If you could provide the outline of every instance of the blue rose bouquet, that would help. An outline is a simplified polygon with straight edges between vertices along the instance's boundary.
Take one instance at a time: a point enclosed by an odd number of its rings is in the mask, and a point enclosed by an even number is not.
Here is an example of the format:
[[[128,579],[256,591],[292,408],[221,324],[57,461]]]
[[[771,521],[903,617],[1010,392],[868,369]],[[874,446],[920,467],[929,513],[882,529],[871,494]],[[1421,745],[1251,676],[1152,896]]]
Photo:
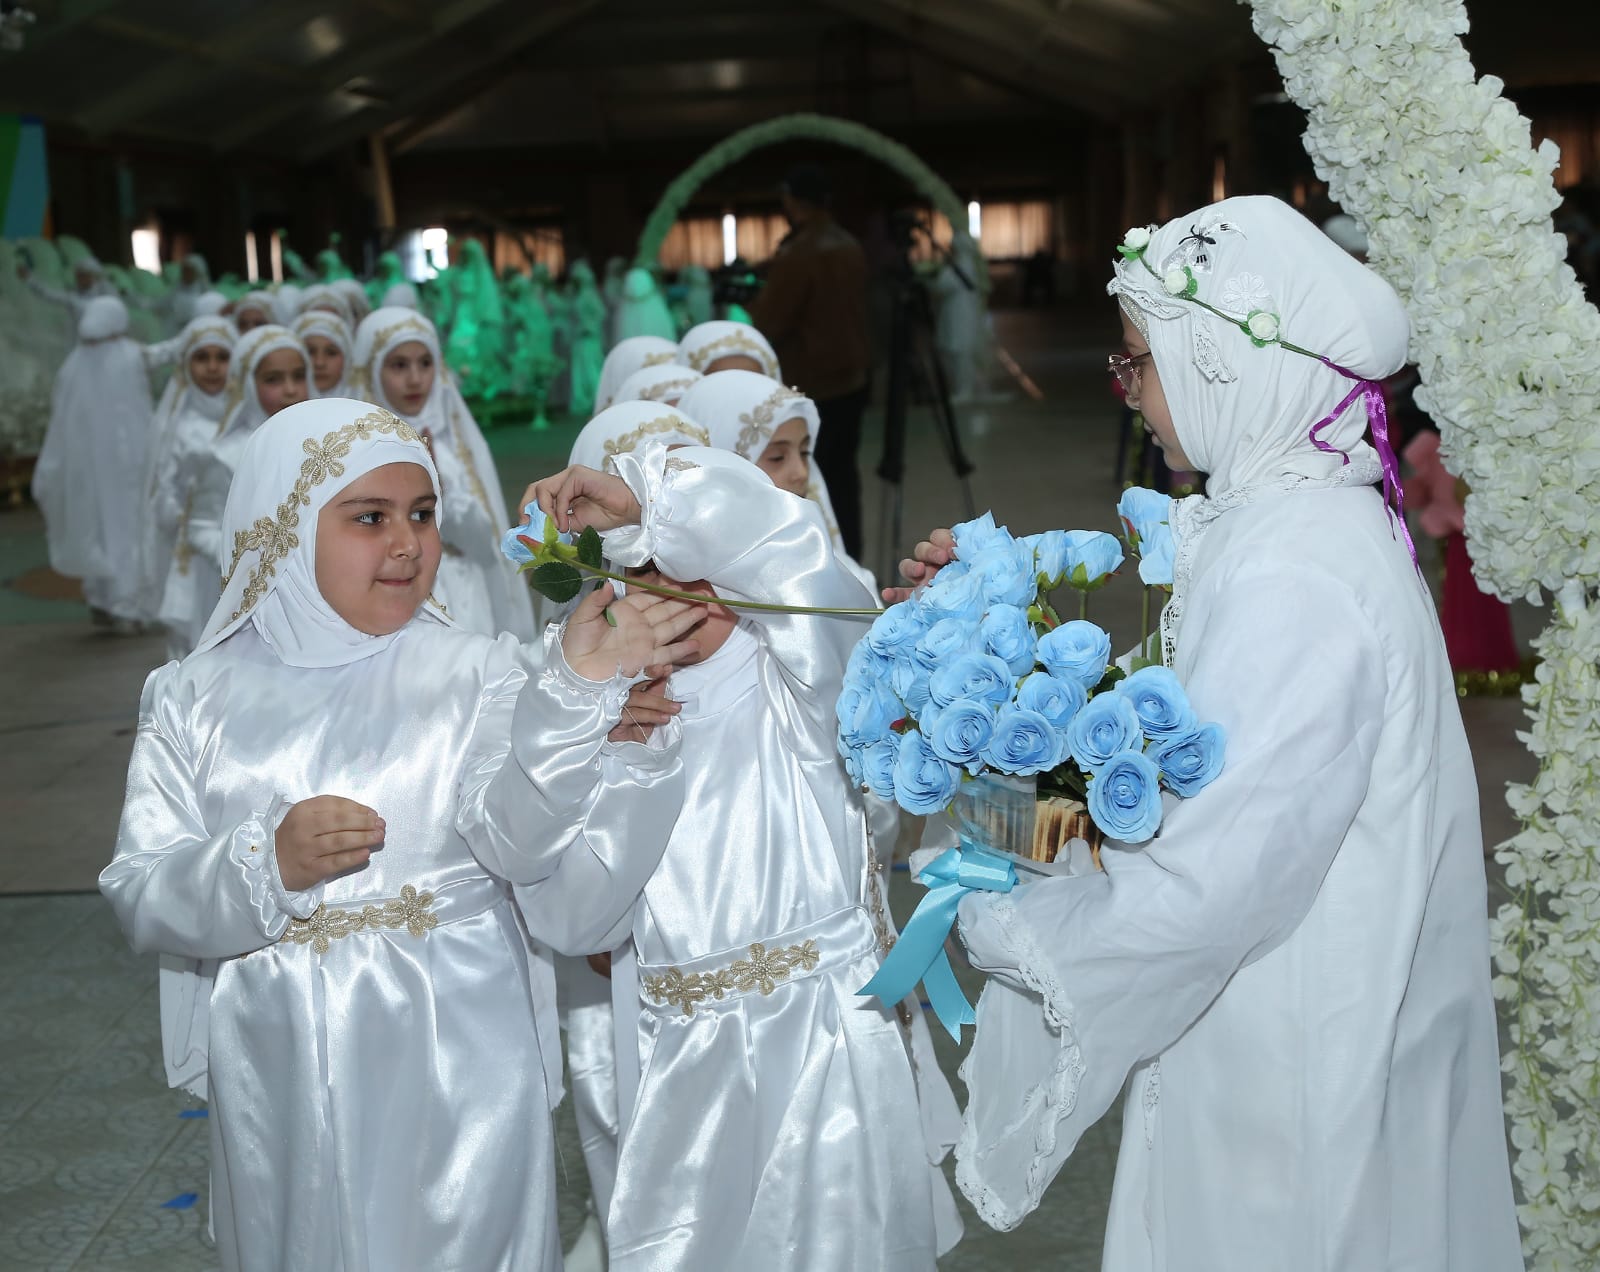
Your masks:
[[[1198,720],[1177,677],[1165,667],[1140,663],[1130,675],[1112,666],[1112,637],[1085,617],[1064,622],[1049,603],[1049,592],[1065,584],[1085,594],[1103,585],[1124,561],[1116,538],[1093,531],[1055,531],[1018,539],[987,515],[954,528],[954,559],[924,588],[879,616],[851,656],[837,708],[838,746],[852,781],[917,815],[949,808],[965,781],[988,774],[1036,779],[1039,794],[1081,799],[1099,832],[1130,844],[1151,840],[1162,823],[1162,791],[1192,797],[1217,777],[1224,761],[1222,729]],[[1166,496],[1130,491],[1121,510],[1146,583],[1158,582],[1163,550],[1170,582],[1171,545]]]

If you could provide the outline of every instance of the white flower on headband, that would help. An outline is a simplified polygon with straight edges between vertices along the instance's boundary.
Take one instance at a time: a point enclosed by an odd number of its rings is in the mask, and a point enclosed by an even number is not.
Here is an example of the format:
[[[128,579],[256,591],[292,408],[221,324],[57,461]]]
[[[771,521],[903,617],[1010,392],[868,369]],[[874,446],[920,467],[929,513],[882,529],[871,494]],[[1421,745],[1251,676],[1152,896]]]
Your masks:
[[[1246,321],[1246,328],[1253,341],[1260,345],[1271,343],[1278,339],[1280,330],[1279,318],[1275,314],[1262,310],[1257,310],[1249,315]]]
[[[1195,295],[1198,289],[1198,284],[1191,269],[1185,266],[1170,269],[1163,275],[1163,285],[1169,296],[1190,297]]]
[[[1125,234],[1123,242],[1124,246],[1136,251],[1145,249],[1149,245],[1151,238],[1151,232],[1149,228],[1144,226],[1136,226],[1128,230]]]

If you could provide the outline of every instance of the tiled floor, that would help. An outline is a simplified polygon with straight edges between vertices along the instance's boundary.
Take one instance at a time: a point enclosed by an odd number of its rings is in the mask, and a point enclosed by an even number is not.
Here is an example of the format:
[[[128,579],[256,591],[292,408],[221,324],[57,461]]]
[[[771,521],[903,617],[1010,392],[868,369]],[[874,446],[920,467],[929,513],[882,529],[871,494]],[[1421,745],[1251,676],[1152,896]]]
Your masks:
[[[186,1270],[215,1266],[205,1242],[206,1124],[187,1099],[166,1089],[160,1060],[154,962],[130,955],[93,883],[111,850],[140,684],[162,653],[159,638],[112,638],[93,633],[75,603],[27,597],[3,585],[44,561],[41,527],[35,511],[0,511],[0,660],[7,669],[0,704],[0,886],[0,903],[0,1269]],[[999,316],[1000,337],[1046,395],[963,413],[962,430],[979,468],[972,481],[976,503],[1023,533],[1055,525],[1113,527],[1115,417],[1097,369],[1116,332],[1097,311],[1081,319]],[[951,1270],[1096,1268],[1116,1146],[1114,1116],[1087,1136],[1041,1210],[1012,1234],[993,1233],[967,1211],[968,1237],[940,1266]],[[1513,828],[1499,791],[1507,779],[1527,775],[1529,762],[1513,737],[1521,716],[1514,700],[1473,700],[1463,704],[1484,790],[1486,837],[1493,843]],[[922,416],[910,422],[905,539],[962,515],[958,488]],[[499,430],[492,440],[509,493],[563,462],[572,431],[536,435]],[[557,1114],[557,1138],[567,1174],[559,1193],[563,1229],[574,1232],[588,1190],[569,1108]],[[1093,615],[1132,645],[1138,617],[1132,588],[1104,594]],[[894,875],[892,902],[903,917],[920,891],[901,873]],[[861,451],[871,498],[876,501],[877,434],[870,431]],[[959,1058],[954,1046],[936,1032],[941,1064],[952,1077]],[[877,516],[869,512],[867,563],[878,565]],[[1518,624],[1526,639],[1537,618],[1519,610]]]

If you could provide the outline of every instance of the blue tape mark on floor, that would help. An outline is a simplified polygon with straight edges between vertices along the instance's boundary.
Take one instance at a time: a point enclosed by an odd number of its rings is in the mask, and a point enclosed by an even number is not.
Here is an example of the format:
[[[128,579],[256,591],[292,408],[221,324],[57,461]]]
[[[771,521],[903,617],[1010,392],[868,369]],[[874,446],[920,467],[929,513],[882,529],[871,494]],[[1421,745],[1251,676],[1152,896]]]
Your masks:
[[[928,1000],[920,1000],[920,1005],[923,1010],[931,1010],[932,1006]]]
[[[188,1192],[179,1195],[161,1204],[160,1208],[172,1210],[185,1210],[193,1207],[198,1199],[198,1193]]]
[[[200,1108],[202,1109],[191,1109],[180,1111],[178,1117],[182,1119],[208,1118],[208,1109]]]
[[[909,862],[896,862],[892,864],[892,870],[898,872],[904,872],[909,871],[910,867]]]

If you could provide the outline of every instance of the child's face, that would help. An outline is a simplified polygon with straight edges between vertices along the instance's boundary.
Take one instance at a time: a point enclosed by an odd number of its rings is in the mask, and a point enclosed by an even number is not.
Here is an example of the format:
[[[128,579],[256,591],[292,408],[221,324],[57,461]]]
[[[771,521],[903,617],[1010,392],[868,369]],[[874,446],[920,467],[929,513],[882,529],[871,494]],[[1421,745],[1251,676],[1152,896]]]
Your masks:
[[[703,374],[710,375],[721,371],[742,370],[765,374],[766,369],[760,361],[748,355],[738,354],[730,354],[718,358],[707,365]]]
[[[767,472],[776,487],[805,498],[810,481],[811,439],[804,418],[796,417],[783,422],[773,433],[766,447],[757,459],[758,466]]]
[[[254,375],[257,396],[268,418],[287,407],[308,400],[306,362],[297,350],[279,349],[270,353],[258,363]]]
[[[385,357],[380,373],[384,396],[402,415],[415,416],[422,411],[433,388],[436,372],[433,356],[426,344],[416,341],[400,344]]]
[[[342,377],[345,363],[345,355],[338,345],[326,337],[318,335],[309,335],[304,342],[311,358],[313,380],[317,391],[325,393],[334,387]]]
[[[684,666],[703,662],[723,646],[737,623],[737,617],[733,611],[722,605],[707,606],[705,618],[680,639],[694,639],[698,652],[679,663]],[[624,573],[628,579],[636,579],[643,583],[670,588],[708,597],[715,596],[713,587],[704,580],[684,582],[663,576],[651,561],[642,567],[627,568]]]
[[[402,628],[431,594],[440,562],[441,544],[435,519],[436,495],[426,470],[416,463],[398,462],[379,467],[348,485],[319,513],[315,559],[316,584],[325,600],[351,626],[369,635],[387,635]]]
[[[266,324],[269,316],[261,309],[252,307],[240,310],[236,313],[235,322],[239,334],[243,335],[256,328]]]
[[[216,346],[202,346],[191,353],[188,364],[189,379],[201,393],[209,395],[220,393],[225,386],[230,358],[229,350]]]
[[[1174,471],[1193,471],[1195,467],[1184,453],[1176,432],[1153,357],[1146,357],[1139,364],[1139,374],[1135,391],[1127,395],[1127,404],[1142,414],[1147,428],[1157,443],[1169,468]],[[1147,342],[1125,313],[1120,310],[1125,346],[1130,356],[1136,357],[1150,352]]]

